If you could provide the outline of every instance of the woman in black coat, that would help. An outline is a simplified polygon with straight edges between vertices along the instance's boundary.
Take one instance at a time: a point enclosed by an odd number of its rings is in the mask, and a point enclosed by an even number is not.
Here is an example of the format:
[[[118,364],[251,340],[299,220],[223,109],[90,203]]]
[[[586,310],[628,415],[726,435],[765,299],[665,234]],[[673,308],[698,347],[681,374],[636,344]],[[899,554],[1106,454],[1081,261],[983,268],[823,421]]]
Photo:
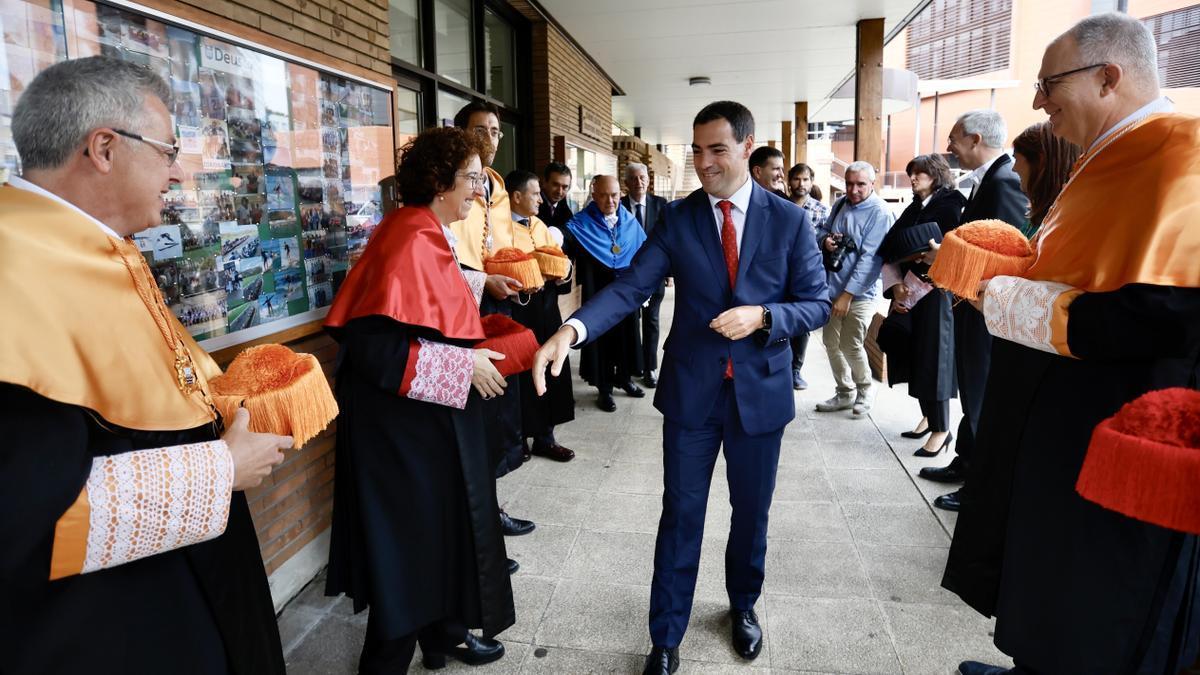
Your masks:
[[[949,401],[955,391],[953,316],[950,295],[934,287],[917,300],[913,293],[922,283],[927,284],[928,265],[918,261],[921,252],[927,249],[930,238],[940,240],[944,234],[957,226],[966,200],[954,185],[947,162],[939,155],[921,155],[910,161],[906,169],[913,186],[914,200],[892,227],[880,248],[885,264],[884,296],[892,299],[892,309],[881,331],[880,343],[888,354],[888,384],[908,381],[910,395],[919,400],[923,418],[914,431],[904,433],[904,437],[915,438],[930,435],[916,456],[934,456],[949,445],[952,436],[949,432]]]

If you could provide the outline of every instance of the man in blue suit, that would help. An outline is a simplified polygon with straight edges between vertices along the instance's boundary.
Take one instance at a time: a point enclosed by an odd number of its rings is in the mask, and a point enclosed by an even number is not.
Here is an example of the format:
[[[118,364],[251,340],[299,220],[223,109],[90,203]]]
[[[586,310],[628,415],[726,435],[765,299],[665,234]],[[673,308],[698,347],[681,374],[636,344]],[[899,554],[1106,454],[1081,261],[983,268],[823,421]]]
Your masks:
[[[796,416],[792,392],[790,338],[821,327],[829,318],[831,305],[813,228],[805,211],[759,187],[749,177],[747,161],[754,146],[752,115],[742,104],[724,101],[707,105],[694,120],[692,149],[702,189],[666,207],[665,218],[642,247],[626,272],[579,309],[539,350],[532,370],[536,389],[543,392],[547,365],[556,374],[572,348],[591,342],[639,307],[656,290],[661,278],[674,277],[677,291],[673,325],[666,341],[655,405],[664,415],[664,495],[655,553],[649,625],[653,646],[644,673],[673,673],[678,666],[678,649],[689,619],[700,556],[706,506],[713,469],[721,445],[725,448],[732,517],[725,558],[735,650],[747,660],[758,656],[763,636],[754,611],[764,576],[767,523],[784,426]]]

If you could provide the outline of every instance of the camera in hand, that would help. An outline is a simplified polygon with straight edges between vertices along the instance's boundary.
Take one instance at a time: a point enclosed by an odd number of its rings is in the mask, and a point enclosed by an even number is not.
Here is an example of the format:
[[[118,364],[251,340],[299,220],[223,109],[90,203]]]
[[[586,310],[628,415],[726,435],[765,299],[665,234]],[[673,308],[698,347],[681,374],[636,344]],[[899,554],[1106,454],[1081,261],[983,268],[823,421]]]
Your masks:
[[[841,270],[847,253],[856,252],[859,250],[853,239],[847,236],[843,233],[831,233],[828,239],[834,242],[835,248],[831,251],[822,247],[824,259],[824,265],[828,271],[837,272]]]

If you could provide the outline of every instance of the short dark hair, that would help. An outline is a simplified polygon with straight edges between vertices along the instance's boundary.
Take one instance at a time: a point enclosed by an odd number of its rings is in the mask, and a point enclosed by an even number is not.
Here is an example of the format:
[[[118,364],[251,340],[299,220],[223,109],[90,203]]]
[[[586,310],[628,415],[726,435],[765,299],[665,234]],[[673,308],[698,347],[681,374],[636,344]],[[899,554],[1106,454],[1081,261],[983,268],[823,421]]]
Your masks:
[[[936,191],[943,188],[954,186],[954,180],[947,160],[941,154],[927,154],[915,157],[906,164],[905,174],[910,176],[916,173],[923,173],[929,176],[933,181],[933,190]]]
[[[750,111],[742,104],[732,101],[718,101],[707,105],[694,118],[693,127],[723,119],[729,122],[736,141],[741,143],[749,136],[754,134],[754,120]]]
[[[405,205],[421,206],[429,204],[440,193],[453,188],[457,171],[473,156],[483,157],[488,151],[488,144],[481,138],[463,129],[455,127],[430,128],[418,135],[401,148],[398,154],[401,160],[396,171],[396,180],[401,198]]]
[[[788,172],[788,179],[789,181],[797,177],[801,173],[807,173],[810,179],[815,179],[815,173],[811,167],[804,163],[797,163],[790,168]]]
[[[573,176],[571,169],[565,164],[557,162],[549,162],[545,167],[543,173],[543,178],[548,180],[551,174],[555,173],[564,174],[569,176]]]
[[[472,115],[476,113],[489,113],[495,115],[499,120],[500,112],[497,106],[483,101],[472,101],[460,109],[456,114],[454,118],[454,124],[456,127],[466,129]]]
[[[779,149],[768,146],[763,146],[754,150],[751,154],[748,161],[750,168],[756,168],[764,166],[770,159],[775,158],[783,159],[783,153]]]
[[[515,169],[507,174],[505,178],[505,185],[508,192],[523,191],[527,188],[529,182],[538,180],[537,175],[529,171],[521,169]]]

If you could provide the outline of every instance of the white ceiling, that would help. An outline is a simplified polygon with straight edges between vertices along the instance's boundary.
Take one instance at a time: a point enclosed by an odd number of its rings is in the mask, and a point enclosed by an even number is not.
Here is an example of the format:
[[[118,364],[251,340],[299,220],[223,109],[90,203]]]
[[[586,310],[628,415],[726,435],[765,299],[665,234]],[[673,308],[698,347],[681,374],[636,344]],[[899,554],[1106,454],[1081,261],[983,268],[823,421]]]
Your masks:
[[[613,98],[614,121],[627,128],[641,127],[643,140],[653,143],[691,143],[691,119],[706,103],[729,98],[747,105],[755,116],[758,141],[781,140],[781,121],[791,119],[795,101],[808,101],[811,118],[823,101],[854,68],[856,21],[884,17],[886,35],[924,2],[917,0],[545,0],[539,2],[600,65],[627,94]],[[688,77],[709,76],[713,85],[689,88]]]

